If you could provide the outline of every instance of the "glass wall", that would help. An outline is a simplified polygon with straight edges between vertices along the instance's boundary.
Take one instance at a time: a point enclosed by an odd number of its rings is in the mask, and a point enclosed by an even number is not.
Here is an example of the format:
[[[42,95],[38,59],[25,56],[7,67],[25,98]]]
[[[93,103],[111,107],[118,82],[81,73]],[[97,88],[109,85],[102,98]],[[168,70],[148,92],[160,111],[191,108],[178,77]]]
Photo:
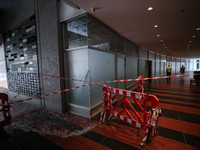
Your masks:
[[[126,79],[134,79],[138,77],[138,60],[137,58],[127,57],[126,58]],[[129,82],[131,81],[127,82],[126,83],[126,87],[128,87],[136,83],[135,81]]]
[[[115,72],[116,74],[115,65],[115,55],[110,53],[100,51],[91,49],[89,49],[89,80],[93,82],[104,81],[109,81],[114,80],[116,79]],[[89,92],[90,96],[90,107],[94,106],[102,101],[101,95],[102,95],[103,90],[103,86],[99,84],[94,84],[89,86],[90,90]],[[112,87],[116,87],[116,83],[104,83],[107,85]],[[80,97],[81,99],[81,96]]]
[[[88,45],[93,47],[97,48],[114,52],[122,54],[124,54],[123,47],[123,38],[118,34],[111,29],[106,26],[99,21],[93,17],[89,15],[88,16]]]
[[[88,63],[89,65],[88,58],[88,49],[86,48],[84,49],[79,49],[71,51],[67,51],[66,56],[65,54],[66,64],[66,70],[65,72],[67,77],[73,79],[77,79],[82,80],[89,81],[89,68]],[[89,86],[85,86],[85,87],[80,88],[66,92],[68,101],[68,103],[70,103],[87,107],[90,107],[89,98]],[[87,84],[89,82],[83,82],[73,81],[69,80],[68,82],[66,79],[66,84],[67,88],[71,88],[83,85],[83,84]]]
[[[125,45],[126,55],[130,56],[139,57],[139,46],[130,41],[126,40],[125,41]]]
[[[85,46],[88,46],[100,49],[100,50],[104,50],[113,52],[126,55],[129,56],[139,57],[139,46],[128,40],[124,38],[114,31],[96,19],[90,15],[89,14],[85,14],[70,20],[65,23],[64,23],[63,27],[64,33],[63,38],[64,36],[64,48],[67,49],[72,49]]]
[[[200,59],[195,59],[194,62],[194,70],[199,71],[200,69]]]
[[[171,64],[172,72],[171,70],[172,75],[175,75],[176,71],[176,62],[172,62]]]
[[[160,62],[159,61],[155,61],[155,66],[156,64],[155,68],[156,66],[156,75],[154,76],[159,77],[160,75]]]
[[[89,45],[88,44],[87,41],[88,37],[87,28],[87,15],[84,15],[80,17],[68,22],[65,25],[66,30],[67,28],[67,33],[64,34],[67,34],[66,41],[65,45],[66,44],[65,48],[68,49],[80,47]]]
[[[181,64],[180,62],[176,62],[176,75],[179,75],[180,74],[180,70]]]

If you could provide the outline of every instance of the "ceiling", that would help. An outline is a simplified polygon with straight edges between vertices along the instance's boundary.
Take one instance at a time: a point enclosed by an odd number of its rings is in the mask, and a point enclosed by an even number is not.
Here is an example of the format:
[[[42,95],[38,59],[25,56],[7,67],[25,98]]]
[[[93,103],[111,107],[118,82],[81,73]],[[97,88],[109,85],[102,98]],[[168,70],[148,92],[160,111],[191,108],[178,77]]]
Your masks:
[[[124,37],[135,43],[140,46],[148,50],[161,54],[174,57],[187,58],[200,58],[200,30],[196,30],[200,27],[200,0],[134,0],[71,0],[71,1],[90,14],[117,32]],[[149,11],[147,7],[153,7],[153,10]],[[94,7],[95,12],[91,11]],[[158,28],[153,26],[158,25]]]

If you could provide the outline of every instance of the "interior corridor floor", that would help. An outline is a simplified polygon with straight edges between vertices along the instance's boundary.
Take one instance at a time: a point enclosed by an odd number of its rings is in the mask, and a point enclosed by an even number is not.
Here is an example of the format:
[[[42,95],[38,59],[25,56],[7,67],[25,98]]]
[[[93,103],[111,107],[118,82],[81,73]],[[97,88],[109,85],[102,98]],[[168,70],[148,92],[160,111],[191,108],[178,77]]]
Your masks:
[[[159,134],[147,145],[143,148],[139,147],[139,144],[144,136],[144,132],[139,130],[124,122],[117,119],[112,119],[111,125],[99,124],[99,114],[91,119],[89,119],[68,113],[61,113],[44,108],[38,107],[25,103],[19,103],[13,104],[14,109],[11,111],[16,128],[14,129],[10,126],[4,127],[5,131],[10,134],[10,138],[1,138],[0,147],[1,150],[59,150],[69,149],[77,150],[75,149],[88,150],[105,150],[109,149],[120,150],[135,150],[142,149],[149,150],[153,149],[164,150],[196,150],[200,149],[200,86],[194,85],[190,86],[190,77],[182,77],[167,79],[163,79],[153,80],[144,84],[145,93],[156,95],[160,102],[159,106],[162,110],[162,115],[159,119]]]

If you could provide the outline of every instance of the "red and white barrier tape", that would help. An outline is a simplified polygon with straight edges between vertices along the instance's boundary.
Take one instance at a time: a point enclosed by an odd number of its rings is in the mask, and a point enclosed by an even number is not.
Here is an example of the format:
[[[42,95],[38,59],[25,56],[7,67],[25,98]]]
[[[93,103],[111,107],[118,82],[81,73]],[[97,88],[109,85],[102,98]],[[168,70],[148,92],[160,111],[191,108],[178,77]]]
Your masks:
[[[39,75],[37,73],[37,75],[25,88],[20,92],[12,99],[9,101],[11,102],[18,96],[30,85],[35,81],[33,80],[36,80]]]
[[[166,76],[156,77],[144,78],[136,79],[130,79],[120,80],[106,81],[102,81],[97,83],[104,83],[119,82],[134,81],[142,80],[146,80],[159,79],[167,78],[178,77],[187,76],[196,75],[200,75],[200,73],[196,74],[194,74],[180,75]]]
[[[67,89],[60,91],[51,93],[36,97],[30,98],[24,100],[20,100],[12,102],[20,93],[11,100],[12,101],[6,104],[0,104],[0,106],[10,104],[26,101],[31,100],[37,98],[39,98],[52,95],[68,91],[80,88],[85,86],[90,85],[95,83],[100,84],[104,86],[108,86],[102,83],[106,83],[119,82],[134,81],[143,80],[158,79],[167,78],[178,77],[185,76],[196,75],[200,75],[200,73],[196,74],[192,74],[182,75],[166,76],[158,77],[145,78],[133,79],[117,80],[109,81],[93,82],[82,80],[75,79],[65,78],[53,76],[38,74],[37,75],[34,79],[26,88],[36,79],[39,75],[49,77],[62,79],[75,81],[88,82],[90,83],[83,85],[72,88]]]
[[[157,77],[143,78],[132,79],[118,80],[106,81],[102,81],[94,82],[99,84],[106,85],[102,83],[106,83],[119,82],[121,82],[133,81],[144,80],[149,80],[156,79],[169,78],[176,77],[187,76],[196,75],[200,75],[200,73],[196,74],[192,74],[180,75],[166,76]],[[66,78],[55,76],[45,75],[36,73],[37,75],[44,76],[52,78],[54,78],[68,80],[74,81],[87,82],[92,82],[90,81],[76,79]]]
[[[23,100],[13,101],[8,103],[2,104],[0,104],[0,106],[5,105],[16,103],[17,103],[30,100],[37,98],[45,97],[48,96],[60,93],[72,90],[87,86],[95,83],[96,82],[93,82],[83,85],[72,88],[67,89],[60,91],[47,94],[40,96],[30,98]]]
[[[74,81],[87,82],[91,82],[89,81],[76,79],[66,78],[55,76],[53,76],[41,74],[35,73],[38,75],[47,77],[61,79]]]

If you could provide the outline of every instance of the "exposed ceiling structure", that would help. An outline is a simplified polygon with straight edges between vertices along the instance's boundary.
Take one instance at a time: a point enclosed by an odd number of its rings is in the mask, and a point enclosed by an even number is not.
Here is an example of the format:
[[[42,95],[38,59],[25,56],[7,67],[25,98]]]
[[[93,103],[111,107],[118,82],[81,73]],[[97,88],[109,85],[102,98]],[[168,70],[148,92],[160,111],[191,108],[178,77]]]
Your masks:
[[[124,37],[135,43],[140,46],[148,50],[161,54],[174,57],[187,58],[200,58],[200,0],[135,0],[71,0],[72,2],[114,30]],[[149,6],[153,8],[152,10],[148,10]]]

